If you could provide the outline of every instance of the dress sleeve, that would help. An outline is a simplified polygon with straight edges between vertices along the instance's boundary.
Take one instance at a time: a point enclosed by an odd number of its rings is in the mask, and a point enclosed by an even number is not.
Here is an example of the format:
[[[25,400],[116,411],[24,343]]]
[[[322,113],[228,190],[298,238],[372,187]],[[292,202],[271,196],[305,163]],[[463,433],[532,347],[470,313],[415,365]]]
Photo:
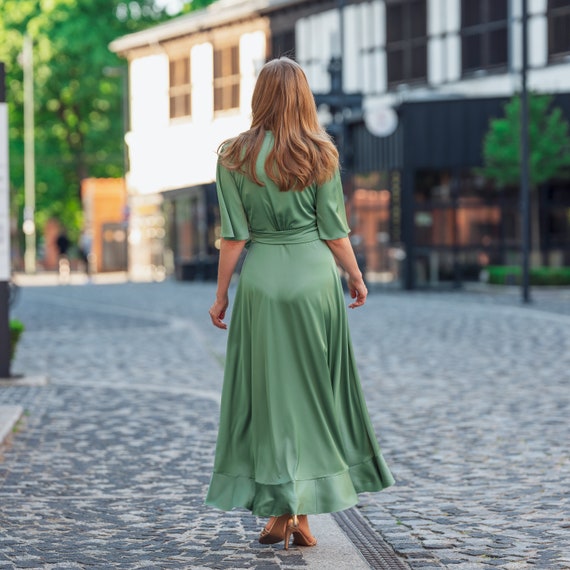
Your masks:
[[[216,175],[216,185],[219,204],[221,224],[221,237],[230,240],[245,240],[249,239],[249,230],[247,218],[245,212],[233,173],[221,165],[218,160]]]
[[[337,170],[331,180],[322,185],[317,187],[316,196],[316,207],[317,225],[320,238],[324,240],[338,239],[347,236],[350,231],[347,221],[341,180],[339,170]]]

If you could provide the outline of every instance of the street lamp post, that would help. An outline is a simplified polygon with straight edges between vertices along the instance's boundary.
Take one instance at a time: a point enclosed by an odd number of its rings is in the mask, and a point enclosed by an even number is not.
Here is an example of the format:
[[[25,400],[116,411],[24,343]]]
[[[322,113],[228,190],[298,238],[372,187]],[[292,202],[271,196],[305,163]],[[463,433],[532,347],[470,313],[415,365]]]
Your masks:
[[[0,62],[0,378],[10,378],[11,343],[9,321],[9,283],[11,270],[10,249],[10,225],[9,202],[9,174],[8,111],[6,101],[5,78],[5,70],[4,63]]]
[[[34,128],[34,96],[33,73],[33,42],[30,34],[24,35],[23,56],[24,94],[24,152],[25,196],[23,230],[25,237],[24,265],[26,273],[36,273],[36,238],[35,215],[35,151]]]
[[[522,260],[521,266],[522,303],[530,303],[529,268],[530,233],[530,195],[529,180],[530,176],[529,159],[528,97],[527,80],[528,58],[528,0],[522,0],[522,55],[521,78],[521,145],[520,149],[521,155],[520,203],[521,215],[521,254]]]

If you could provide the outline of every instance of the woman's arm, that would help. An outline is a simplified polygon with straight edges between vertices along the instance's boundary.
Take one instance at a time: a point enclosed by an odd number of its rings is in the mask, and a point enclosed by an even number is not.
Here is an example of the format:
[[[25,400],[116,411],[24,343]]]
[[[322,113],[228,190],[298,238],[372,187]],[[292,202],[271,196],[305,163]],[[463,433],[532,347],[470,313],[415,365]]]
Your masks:
[[[240,256],[246,243],[246,240],[228,240],[221,238],[216,298],[209,312],[213,325],[222,329],[227,329],[227,324],[223,322],[227,308],[229,304],[228,295],[228,290],[232,276]]]
[[[338,238],[340,239],[329,240],[325,240],[325,242],[342,268],[348,275],[347,282],[351,298],[356,299],[354,303],[349,304],[349,308],[356,308],[364,305],[368,292],[363,280],[362,274],[358,266],[351,243],[348,237]]]

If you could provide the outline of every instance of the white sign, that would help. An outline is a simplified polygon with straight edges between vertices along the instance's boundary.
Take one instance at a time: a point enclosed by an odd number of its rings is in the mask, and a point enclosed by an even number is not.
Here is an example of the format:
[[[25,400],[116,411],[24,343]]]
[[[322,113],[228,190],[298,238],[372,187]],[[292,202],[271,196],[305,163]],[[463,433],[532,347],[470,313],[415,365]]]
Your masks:
[[[11,276],[10,241],[10,223],[9,200],[9,165],[8,142],[8,105],[5,103],[0,103],[0,281],[9,281]]]
[[[364,118],[367,129],[374,135],[380,137],[386,137],[394,133],[398,125],[398,117],[396,112],[390,107],[383,105],[366,105]]]

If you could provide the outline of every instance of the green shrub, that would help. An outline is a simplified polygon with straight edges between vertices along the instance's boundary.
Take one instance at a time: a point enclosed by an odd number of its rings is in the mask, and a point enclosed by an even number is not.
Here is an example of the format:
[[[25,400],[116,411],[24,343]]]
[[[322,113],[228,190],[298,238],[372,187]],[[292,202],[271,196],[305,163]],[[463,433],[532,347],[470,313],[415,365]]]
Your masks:
[[[540,286],[559,286],[570,285],[570,267],[541,267],[529,269],[529,280],[531,285]],[[488,273],[488,282],[492,284],[511,285],[520,285],[522,272],[520,266],[489,266],[485,269]]]
[[[22,322],[16,319],[11,319],[9,324],[10,332],[10,336],[11,346],[10,357],[12,361],[14,357],[16,350],[17,345],[21,336],[25,329],[25,328]]]

